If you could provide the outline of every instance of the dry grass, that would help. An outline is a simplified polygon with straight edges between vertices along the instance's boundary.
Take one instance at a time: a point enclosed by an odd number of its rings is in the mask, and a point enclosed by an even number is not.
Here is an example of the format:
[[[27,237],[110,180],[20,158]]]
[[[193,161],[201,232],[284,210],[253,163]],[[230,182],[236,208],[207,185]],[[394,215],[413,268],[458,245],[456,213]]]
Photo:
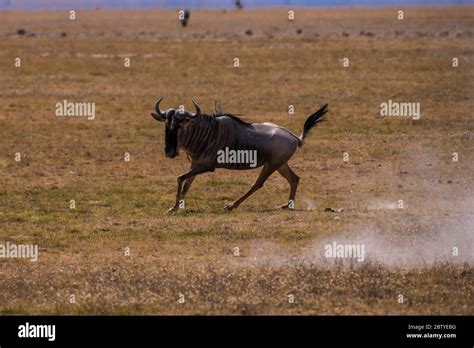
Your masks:
[[[405,22],[397,22],[394,9],[366,10],[298,10],[296,23],[287,22],[284,10],[243,12],[193,11],[189,29],[180,29],[173,11],[81,11],[76,22],[69,22],[64,13],[1,12],[0,91],[0,241],[39,244],[40,261],[0,260],[0,311],[4,313],[257,314],[472,314],[472,288],[473,156],[472,89],[473,74],[472,7],[408,10]],[[149,117],[156,96],[165,95],[164,106],[190,105],[193,97],[210,113],[215,100],[221,100],[224,110],[242,114],[254,122],[272,121],[299,133],[306,116],[324,102],[330,105],[329,119],[315,130],[290,163],[301,178],[296,211],[280,211],[274,208],[287,200],[287,182],[274,174],[263,188],[233,213],[224,213],[221,208],[247,190],[259,172],[220,171],[197,178],[186,199],[187,211],[174,215],[164,214],[174,201],[176,176],[188,169],[186,158],[164,159],[163,128]],[[459,245],[466,264],[452,259],[442,263],[402,267],[379,264],[377,258],[357,266],[288,262],[293,256],[298,261],[312,243],[353,237],[370,230],[396,250],[446,234],[442,242],[425,244],[436,255]],[[97,103],[96,120],[55,118],[54,104],[63,100]],[[421,103],[421,120],[379,117],[379,104],[389,100]],[[387,209],[380,202],[395,202],[403,198],[406,209]],[[19,37],[15,31],[21,27],[36,37]],[[325,207],[345,208],[338,214],[324,212]],[[131,68],[123,68],[124,56],[131,56]],[[452,57],[459,57],[460,68],[451,68]],[[408,299],[402,306],[396,302],[400,292]],[[22,68],[13,67],[14,57],[22,58]],[[342,68],[342,58],[350,57],[350,68]],[[288,104],[295,105],[296,115],[287,115]],[[289,306],[287,296],[293,292],[297,302]],[[231,67],[234,57],[240,58],[241,68]],[[68,295],[75,293],[77,304],[68,304]],[[177,303],[179,292],[186,296],[186,304]],[[69,199],[75,199],[78,208],[69,210]],[[459,163],[451,160],[452,152],[460,153]],[[22,162],[14,162],[14,153],[22,153]],[[124,151],[132,154],[130,163],[123,160]],[[360,36],[360,31],[371,31],[375,37]],[[241,249],[241,258],[233,256],[235,246]],[[124,247],[131,248],[131,258],[123,255]],[[349,152],[350,162],[343,162],[342,153]],[[282,253],[276,262],[267,256]],[[255,33],[249,37],[243,33],[249,28]],[[265,245],[263,256],[258,246]]]

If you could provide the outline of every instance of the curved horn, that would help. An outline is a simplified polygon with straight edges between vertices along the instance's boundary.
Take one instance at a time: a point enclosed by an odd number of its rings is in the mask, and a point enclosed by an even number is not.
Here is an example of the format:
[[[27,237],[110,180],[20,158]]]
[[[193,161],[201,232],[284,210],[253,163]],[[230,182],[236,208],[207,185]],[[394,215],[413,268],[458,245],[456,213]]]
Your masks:
[[[159,115],[164,116],[165,114],[160,108],[160,104],[163,99],[163,97],[160,97],[156,103],[155,108],[156,111]]]
[[[201,110],[199,106],[195,100],[193,99],[192,101],[196,109],[196,113],[192,116],[199,116],[201,114]]]

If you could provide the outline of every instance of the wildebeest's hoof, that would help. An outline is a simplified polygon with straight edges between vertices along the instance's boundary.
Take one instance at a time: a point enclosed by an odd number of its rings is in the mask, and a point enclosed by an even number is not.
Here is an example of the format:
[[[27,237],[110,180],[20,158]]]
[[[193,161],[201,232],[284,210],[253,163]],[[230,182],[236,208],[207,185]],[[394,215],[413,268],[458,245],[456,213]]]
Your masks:
[[[294,210],[294,203],[286,203],[288,204],[284,204],[278,207],[281,209],[290,210]]]
[[[235,208],[238,207],[233,203],[230,204],[225,207],[224,208],[225,211],[231,211]]]
[[[167,212],[170,213],[178,211],[178,206],[174,206],[170,208],[169,208]]]

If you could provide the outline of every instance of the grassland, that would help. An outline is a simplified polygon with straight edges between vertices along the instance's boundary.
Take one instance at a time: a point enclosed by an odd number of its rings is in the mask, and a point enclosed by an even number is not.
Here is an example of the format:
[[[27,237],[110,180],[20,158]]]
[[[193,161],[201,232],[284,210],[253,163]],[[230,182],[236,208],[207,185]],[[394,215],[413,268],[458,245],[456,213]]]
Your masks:
[[[249,11],[192,11],[190,25],[181,29],[174,10],[137,11],[99,10],[78,11],[76,21],[69,21],[65,12],[0,12],[0,242],[39,244],[39,261],[0,259],[0,313],[119,314],[472,314],[473,265],[472,230],[474,219],[473,182],[473,14],[473,7],[407,8],[403,22],[396,19],[397,9],[370,9],[296,10],[296,20],[289,23],[285,9]],[[306,116],[324,103],[329,103],[328,120],[317,127],[290,163],[301,178],[295,212],[275,209],[287,200],[288,184],[276,174],[235,212],[224,212],[221,208],[247,191],[259,172],[218,171],[197,178],[186,199],[186,210],[176,214],[165,214],[174,201],[177,177],[190,166],[184,156],[171,160],[164,157],[164,129],[149,116],[157,96],[164,95],[164,107],[191,106],[192,97],[199,101],[205,112],[212,112],[215,99],[221,101],[224,110],[236,113],[253,122],[274,122],[299,133]],[[329,262],[322,257],[325,242],[356,239],[365,243],[370,257],[362,264]],[[421,103],[421,120],[380,117],[378,105],[389,100]],[[96,119],[55,117],[55,104],[64,101],[96,103]],[[394,209],[399,199],[404,201],[404,209]],[[459,257],[452,256],[452,247],[459,247]],[[327,207],[344,210],[338,213],[324,211]],[[351,63],[346,69],[341,62],[346,56]],[[459,58],[459,67],[452,67],[453,57]],[[290,104],[295,106],[294,116],[287,113]],[[240,59],[240,68],[232,66],[235,57]],[[16,57],[21,58],[21,67],[14,67]],[[76,209],[70,209],[70,199],[76,200]],[[452,160],[453,152],[460,154],[457,163]],[[21,153],[21,162],[14,161],[16,152]],[[343,162],[343,153],[348,152],[349,162]],[[288,302],[289,294],[295,295],[295,303]],[[124,153],[129,152],[131,161],[124,161]],[[128,56],[132,66],[123,67]],[[73,293],[77,303],[68,301]],[[405,303],[397,302],[401,293]]]

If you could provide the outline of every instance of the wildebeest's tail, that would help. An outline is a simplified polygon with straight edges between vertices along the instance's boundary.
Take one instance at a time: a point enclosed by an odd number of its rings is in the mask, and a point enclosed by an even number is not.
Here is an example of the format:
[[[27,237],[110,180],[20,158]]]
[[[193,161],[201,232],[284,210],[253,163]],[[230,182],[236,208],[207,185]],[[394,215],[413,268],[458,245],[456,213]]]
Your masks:
[[[326,104],[317,111],[308,117],[304,124],[303,130],[300,136],[299,137],[300,143],[299,141],[299,146],[302,146],[304,139],[310,130],[318,123],[322,121],[322,119],[321,119],[328,111],[327,106],[328,108],[328,104]]]

